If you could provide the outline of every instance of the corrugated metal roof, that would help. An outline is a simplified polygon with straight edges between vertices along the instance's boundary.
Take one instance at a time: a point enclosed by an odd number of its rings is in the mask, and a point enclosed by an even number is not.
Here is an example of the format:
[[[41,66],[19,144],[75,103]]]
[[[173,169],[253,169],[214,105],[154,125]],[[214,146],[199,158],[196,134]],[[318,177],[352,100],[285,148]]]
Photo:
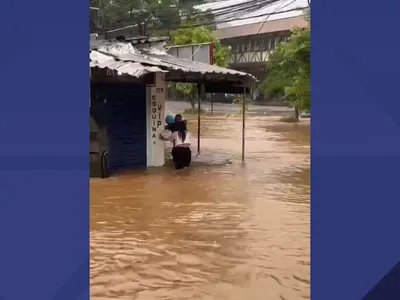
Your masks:
[[[103,53],[93,50],[90,53],[90,67],[106,68],[117,71],[119,75],[120,74],[126,74],[138,78],[150,72],[162,72],[162,70],[158,68],[154,67],[148,67],[144,66],[139,63],[131,62],[125,62],[116,60],[112,55],[108,55],[113,52],[113,48],[107,48],[110,46],[104,46]],[[129,47],[124,51],[128,51]],[[91,44],[96,44],[95,42]]]
[[[121,43],[109,41],[93,41],[91,44],[91,66],[96,66],[100,68],[108,68],[120,71],[125,74],[135,74],[131,76],[139,77],[147,72],[159,72],[174,73],[172,77],[177,81],[182,78],[182,83],[188,79],[179,74],[185,73],[191,75],[219,75],[232,81],[239,81],[247,79],[256,80],[256,78],[250,74],[238,71],[207,64],[186,60],[176,58],[163,51],[155,49],[137,49],[130,44],[126,43]],[[211,80],[220,81],[222,77],[213,76]]]
[[[118,74],[124,74],[132,76],[138,78],[146,74],[154,72],[166,72],[158,67],[145,66],[137,62],[133,62],[119,61],[110,56],[108,56],[96,51],[91,51],[90,56],[90,67],[106,68],[112,70],[118,71]]]
[[[228,27],[219,29],[214,32],[217,38],[221,40],[231,38],[254,35],[259,34],[271,33],[275,32],[291,30],[296,27],[306,27],[308,24],[302,15],[297,17],[289,18],[257,23],[244,25],[240,26]]]

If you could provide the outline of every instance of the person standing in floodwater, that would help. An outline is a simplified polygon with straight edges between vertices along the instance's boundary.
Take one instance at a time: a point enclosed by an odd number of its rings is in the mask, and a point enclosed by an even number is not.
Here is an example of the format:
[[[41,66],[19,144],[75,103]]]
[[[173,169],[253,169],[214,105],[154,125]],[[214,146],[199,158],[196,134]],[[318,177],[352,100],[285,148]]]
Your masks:
[[[182,169],[190,166],[191,162],[191,158],[192,154],[190,149],[192,136],[191,134],[187,129],[186,123],[182,119],[179,121],[174,123],[174,131],[169,130],[161,134],[160,137],[163,140],[169,141],[173,143],[172,154],[174,164],[176,169]]]
[[[187,126],[187,121],[185,120],[183,120],[182,115],[178,114],[176,116],[175,114],[174,120],[173,122],[169,122],[170,115],[168,116],[167,117],[166,121],[167,125],[165,127],[166,130],[170,130],[171,132],[175,132],[176,130],[176,124],[180,122],[184,122]]]

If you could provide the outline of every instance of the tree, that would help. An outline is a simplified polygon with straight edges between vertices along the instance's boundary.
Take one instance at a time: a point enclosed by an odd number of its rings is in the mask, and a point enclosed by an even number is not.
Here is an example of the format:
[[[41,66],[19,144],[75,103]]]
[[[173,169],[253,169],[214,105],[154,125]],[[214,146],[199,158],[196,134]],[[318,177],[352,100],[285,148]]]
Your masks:
[[[193,11],[193,5],[203,4],[204,0],[165,0],[161,1],[157,0],[90,0],[90,5],[93,7],[97,7],[101,10],[103,27],[105,31],[145,22],[151,29],[153,35],[169,35],[170,31],[177,29],[180,27],[182,19],[182,15],[191,14]]]
[[[210,28],[203,26],[194,27],[190,28],[183,28],[172,32],[172,45],[183,45],[205,43],[212,42],[214,47],[214,52],[213,54],[216,65],[223,67],[227,66],[230,51],[230,47],[226,47],[222,45],[218,39],[212,34],[212,30]],[[195,100],[197,97],[196,92],[196,88],[194,84],[186,83],[171,84],[180,94],[189,98],[193,111],[195,108]]]
[[[139,23],[144,21],[149,15],[146,9],[145,3],[141,0],[90,0],[90,5],[96,7],[97,7],[101,10],[103,30],[105,31]]]
[[[267,77],[260,86],[260,91],[269,96],[282,97],[290,106],[295,108],[295,116],[298,121],[299,115],[299,110],[310,110],[310,26],[309,25],[305,28],[298,28],[294,29],[291,36],[287,42],[279,44],[275,50],[271,54],[267,63]],[[309,16],[307,13],[306,17],[309,22]]]

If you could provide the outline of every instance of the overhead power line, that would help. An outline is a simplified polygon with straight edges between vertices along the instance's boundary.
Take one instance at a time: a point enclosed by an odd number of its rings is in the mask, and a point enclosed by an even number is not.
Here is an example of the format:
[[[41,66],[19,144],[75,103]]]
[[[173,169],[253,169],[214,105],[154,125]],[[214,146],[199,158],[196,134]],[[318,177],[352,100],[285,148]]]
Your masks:
[[[276,8],[274,12],[273,13],[294,3],[297,0],[292,0],[291,2],[287,4]],[[257,34],[259,33],[264,25],[268,20],[272,14],[271,14],[266,17],[266,18],[260,26],[257,32]]]
[[[181,28],[183,29],[188,28],[192,28],[206,26],[211,26],[225,23],[231,21],[249,20],[252,19],[274,15],[290,12],[297,11],[302,11],[306,8],[294,8],[292,9],[286,10],[277,12],[267,13],[256,15],[250,17],[238,18],[226,20],[224,20],[217,22],[203,23],[191,25],[183,25],[178,28]]]
[[[193,21],[202,17],[208,17],[211,13],[214,18],[220,18],[227,17],[231,15],[236,12],[239,12],[243,14],[247,14],[252,12],[258,9],[262,8],[281,0],[250,0],[250,1],[233,5],[229,7],[224,7],[202,11],[196,10],[185,16],[189,18]],[[171,11],[171,8],[161,8],[154,10],[149,10],[145,8],[140,11],[144,12],[147,11],[150,15],[148,19],[152,16],[157,15]],[[119,18],[118,23],[125,21],[129,22],[133,17],[128,15],[123,18]],[[173,23],[179,23],[183,20],[180,15],[178,18],[172,19]],[[171,17],[167,19],[171,22]]]
[[[261,8],[265,8],[277,2],[282,0],[270,0],[268,1],[264,1],[262,6],[254,8],[251,12],[247,11],[243,11],[239,6],[236,10],[229,10],[223,13],[217,14],[212,13],[213,18],[214,20],[210,22],[205,22],[199,17],[193,19],[192,14],[187,16],[187,19],[195,24],[181,24],[183,20],[180,18],[173,19],[172,22],[173,25],[179,26],[179,28],[190,28],[202,26],[213,26],[225,23],[232,21],[245,20],[257,18],[270,15],[272,13],[265,13],[253,16],[243,17],[238,17],[232,14],[237,11],[242,11],[244,15],[252,12]],[[278,14],[290,11],[292,10],[283,11],[277,12],[272,14]],[[208,16],[206,12],[203,16],[204,17]],[[221,18],[221,16],[226,16],[226,18]],[[219,16],[221,20],[216,20]],[[169,19],[170,23],[171,25],[171,19]],[[208,11],[209,14],[212,11]],[[199,14],[195,14],[198,16]]]
[[[224,12],[232,10],[237,8],[252,7],[260,5],[264,6],[269,4],[269,3],[274,2],[276,1],[270,0],[251,0],[249,1],[240,3],[228,6],[217,8],[204,10],[202,9],[197,9],[193,7],[193,15],[203,14],[209,12],[213,13]],[[167,11],[170,9],[165,8],[161,8],[156,11]]]
[[[168,21],[168,27],[157,27],[156,30],[171,30],[193,28],[205,26],[209,27],[233,21],[249,20],[262,17],[266,17],[259,30],[259,32],[266,21],[273,15],[296,11],[301,11],[306,9],[306,7],[300,7],[281,11],[277,11],[293,3],[294,1],[278,8],[274,12],[265,13],[244,17],[238,17],[238,14],[234,14],[237,12],[246,15],[262,8],[265,8],[282,0],[250,0],[250,1],[243,3],[232,5],[229,7],[223,7],[202,11],[195,11],[185,16],[186,20],[181,16],[174,18],[159,19],[159,22]],[[159,10],[153,10],[152,13],[156,14],[161,11],[168,13],[169,9],[161,9]],[[186,21],[193,22],[193,24],[181,24]],[[213,18],[212,22],[207,20],[207,19],[211,15]],[[128,17],[124,20],[128,22],[132,19]],[[150,17],[149,17],[144,20],[149,21]],[[106,30],[112,30],[111,28]]]
[[[239,15],[243,15],[251,13],[262,8],[265,8],[277,2],[282,0],[271,0],[263,1],[253,1],[245,3],[241,5],[236,5],[234,8],[233,6],[224,8],[224,10],[218,10],[220,11],[213,10],[209,10],[202,12],[195,12],[189,15],[188,16],[191,21],[196,21],[196,19],[200,19],[204,17],[212,16],[214,18],[213,22],[223,23],[231,20],[239,18],[240,19]]]

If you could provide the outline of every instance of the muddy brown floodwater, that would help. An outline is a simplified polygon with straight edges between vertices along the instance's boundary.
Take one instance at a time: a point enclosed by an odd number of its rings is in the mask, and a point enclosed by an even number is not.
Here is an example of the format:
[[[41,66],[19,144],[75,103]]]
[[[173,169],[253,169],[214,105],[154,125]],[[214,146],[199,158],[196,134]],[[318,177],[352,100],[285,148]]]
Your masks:
[[[191,169],[176,171],[169,166],[152,170],[142,171],[105,180],[91,180],[91,300],[110,299],[172,299],[287,300],[310,299],[310,208],[309,179],[309,124],[296,124],[282,123],[267,117],[248,117],[247,124],[246,164],[241,165],[241,122],[239,118],[229,117],[209,117],[202,120],[202,155],[195,159]],[[195,134],[197,130],[195,121],[190,121],[189,129]]]

